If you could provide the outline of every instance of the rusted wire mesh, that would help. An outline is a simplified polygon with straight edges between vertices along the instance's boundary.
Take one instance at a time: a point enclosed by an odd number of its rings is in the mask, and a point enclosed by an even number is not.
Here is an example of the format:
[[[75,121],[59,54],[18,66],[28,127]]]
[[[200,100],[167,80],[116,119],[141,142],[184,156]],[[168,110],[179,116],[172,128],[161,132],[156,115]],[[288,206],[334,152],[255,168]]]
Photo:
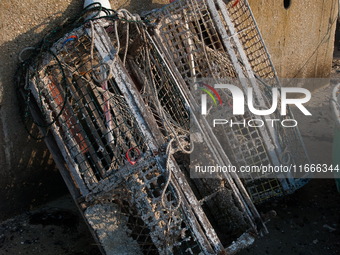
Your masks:
[[[58,55],[46,54],[42,62],[49,62],[44,65],[37,66],[34,76],[34,80],[44,112],[52,119],[60,115],[56,122],[60,135],[73,157],[86,181],[90,183],[89,188],[100,180],[105,178],[111,173],[126,164],[124,156],[130,148],[136,148],[143,154],[149,150],[135,119],[114,80],[110,79],[101,86],[96,83],[91,76],[92,70],[91,66],[90,53],[91,42],[88,36],[84,35],[79,37],[75,43],[70,46],[66,45]],[[95,49],[92,65],[97,65],[101,62]]]
[[[178,135],[188,134],[190,126],[189,110],[185,106],[185,102],[173,78],[171,77],[158,53],[150,42],[147,47],[143,47],[140,54],[137,58],[130,56],[129,63],[130,66],[133,71],[135,77],[139,77],[139,83],[143,85],[141,90],[141,94],[145,99],[146,105],[148,105],[155,115],[156,118],[160,120],[160,128],[165,131],[164,134],[164,138],[168,140],[174,137],[173,131]],[[164,116],[163,117],[159,110],[161,106],[164,112]],[[166,124],[165,118],[168,122]]]
[[[152,39],[146,35],[147,31],[143,33],[130,34],[129,38],[136,38],[130,43],[127,57],[127,61],[130,72],[136,83],[146,105],[154,115],[159,127],[163,132],[163,136],[165,140],[169,140],[174,137],[189,133],[190,129],[188,104],[170,68],[164,53]],[[248,220],[239,214],[242,210],[240,206],[232,196],[233,189],[225,179],[221,178],[217,180],[210,180],[198,179],[191,182],[191,187],[197,190],[194,195],[203,202],[205,211],[212,215],[208,219],[212,222],[219,222],[215,226],[225,233],[222,241],[223,245],[230,245],[234,238],[239,236],[250,228]],[[185,161],[185,155],[179,154],[175,159],[180,162]],[[109,33],[111,40],[113,37],[111,25],[105,28]],[[189,176],[188,165],[183,164],[182,170]],[[125,41],[124,37],[120,40]],[[122,24],[121,31],[124,26]]]
[[[209,220],[222,223],[228,236],[222,242],[226,245],[236,245],[245,241],[236,239],[245,234],[253,241],[253,235],[257,235],[257,226],[262,224],[260,218],[256,222],[236,188],[225,180],[219,180],[219,187],[213,186],[217,183],[209,180],[200,182],[201,188],[200,194],[194,193],[176,162],[165,149],[164,142],[168,141],[170,150],[178,151],[180,147],[188,148],[188,142],[182,135],[187,135],[189,127],[188,108],[174,78],[168,71],[154,45],[150,43],[134,58],[126,58],[124,52],[133,57],[133,47],[127,53],[127,46],[138,40],[138,35],[132,32],[145,29],[144,25],[137,24],[135,30],[131,29],[129,33],[117,35],[116,22],[126,25],[127,21],[111,16],[96,22],[88,22],[66,34],[52,45],[50,49],[40,52],[29,64],[24,66],[19,81],[20,88],[27,100],[36,101],[46,121],[44,125],[53,135],[68,165],[76,188],[80,190],[84,204],[86,215],[93,214],[94,205],[107,204],[114,204],[119,211],[125,233],[136,242],[142,254],[211,254],[223,252],[224,248]],[[222,204],[213,217],[207,217],[198,199],[203,199],[202,203],[207,203],[211,209]],[[139,68],[139,81],[136,74],[130,73],[124,67],[125,60]],[[120,47],[118,38],[124,38],[128,43],[124,46]],[[176,137],[179,144],[175,145],[170,142]],[[147,63],[143,57],[143,50],[148,57]],[[144,85],[144,75],[149,83]]]
[[[146,16],[155,26],[154,32],[161,42],[173,61],[188,86],[194,83],[199,79],[208,77],[216,80],[226,78],[238,78],[240,82],[239,86],[245,88],[250,86],[255,89],[255,104],[265,108],[270,108],[272,100],[271,87],[280,87],[274,69],[248,4],[246,0],[235,1],[209,0],[191,0],[187,1],[179,0]],[[309,162],[301,137],[297,128],[284,128],[276,123],[271,132],[270,127],[258,128],[251,130],[230,127],[226,125],[223,128],[227,136],[225,150],[231,161],[239,167],[244,166],[258,166],[271,164],[276,165],[281,164],[286,165],[290,163],[299,164],[304,164]],[[261,202],[278,195],[292,192],[301,186],[299,179],[293,180],[289,175],[283,176],[279,179],[273,176],[256,176],[244,173],[244,182],[248,191],[254,202]],[[234,120],[247,120],[260,118],[246,110],[246,115],[234,117]],[[279,107],[271,118],[281,120],[293,118],[291,111],[287,116],[281,116]],[[223,91],[228,101],[232,103],[231,96],[228,91]],[[270,147],[275,147],[275,151],[268,151]]]
[[[31,66],[28,71],[29,81],[29,89],[38,103],[47,120],[54,123],[50,128],[54,135],[64,144],[65,154],[69,156],[68,161],[77,170],[73,174],[79,171],[80,187],[86,187],[82,191],[89,204],[101,201],[111,202],[121,206],[121,214],[128,217],[126,230],[130,236],[136,240],[144,254],[165,254],[167,250],[180,254],[199,253],[203,251],[202,244],[196,236],[194,228],[187,220],[188,212],[184,213],[184,207],[171,211],[178,204],[183,194],[177,193],[173,185],[178,185],[174,179],[166,186],[167,179],[165,167],[151,150],[152,146],[147,142],[137,119],[141,118],[133,112],[119,86],[113,77],[99,84],[94,77],[98,79],[106,73],[99,69],[105,67],[102,56],[98,53],[97,47],[93,47],[93,53],[91,53],[91,39],[87,30],[83,27],[74,31],[57,42],[52,50],[39,56],[36,60],[36,66]],[[130,163],[139,160],[135,167]],[[67,42],[71,35],[74,39]]]
[[[253,17],[247,1],[239,1],[235,6],[235,2],[231,1],[222,1],[225,3],[231,20],[234,25],[236,33],[237,33],[239,38],[242,43],[243,48],[254,72],[262,78],[275,78],[276,75],[262,38],[258,29],[255,21]]]

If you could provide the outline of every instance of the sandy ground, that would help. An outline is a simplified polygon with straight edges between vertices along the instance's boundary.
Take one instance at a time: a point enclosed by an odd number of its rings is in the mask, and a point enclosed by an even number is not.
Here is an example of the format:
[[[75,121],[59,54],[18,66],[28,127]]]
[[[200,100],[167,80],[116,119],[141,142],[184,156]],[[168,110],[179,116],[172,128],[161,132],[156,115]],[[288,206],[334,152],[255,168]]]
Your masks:
[[[292,195],[268,202],[258,207],[259,211],[265,213],[273,209],[277,212],[277,217],[267,223],[269,234],[257,240],[253,245],[242,251],[240,255],[257,254],[296,254],[300,255],[313,254],[340,254],[340,195],[336,190],[334,179],[321,179],[312,181]],[[53,255],[62,254],[87,254],[91,255],[100,254],[85,224],[77,210],[70,196],[66,196],[33,211],[28,212],[15,218],[2,223],[0,227],[0,254],[49,254]],[[329,106],[329,99],[334,81],[332,83],[312,95],[312,100],[305,106],[313,113],[313,118],[308,118],[299,113],[298,109],[293,109],[310,157],[312,162],[331,164],[331,154],[334,124]],[[340,80],[340,60],[333,60],[333,78]]]
[[[334,180],[325,180],[313,180],[292,195],[279,199],[271,201],[258,207],[259,211],[264,213],[273,209],[277,212],[277,216],[266,225],[271,233],[259,239],[251,246],[239,253],[243,255],[252,254],[296,254],[300,255],[313,254],[340,254],[340,195],[336,190]],[[56,255],[62,254],[87,255],[97,255],[99,251],[70,196],[66,196],[44,206],[27,212],[12,219],[0,223],[0,254],[33,254]],[[334,124],[329,106],[329,99],[335,80],[331,84],[316,92],[312,96],[312,100],[305,106],[313,113],[313,118],[308,118],[302,115],[297,109],[293,109],[310,157],[313,163],[320,163],[331,164],[331,154]],[[333,64],[332,77],[340,80],[340,60],[334,60]],[[137,9],[142,10],[145,6],[134,2],[129,4],[129,1],[126,6],[133,10]],[[73,1],[69,1],[72,7],[70,11],[77,11],[80,5]],[[18,49],[7,49],[13,52],[13,56],[18,53]],[[19,28],[17,35],[22,32]],[[152,5],[158,7],[159,3]]]

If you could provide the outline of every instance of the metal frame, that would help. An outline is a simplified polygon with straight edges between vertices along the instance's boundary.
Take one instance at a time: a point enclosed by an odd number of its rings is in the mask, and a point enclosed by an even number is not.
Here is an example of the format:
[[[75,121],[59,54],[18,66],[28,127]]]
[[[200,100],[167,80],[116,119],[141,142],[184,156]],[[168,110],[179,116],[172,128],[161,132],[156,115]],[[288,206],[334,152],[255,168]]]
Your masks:
[[[179,0],[150,14],[147,18],[154,22],[154,32],[160,44],[165,45],[164,49],[174,61],[176,66],[187,83],[190,83],[190,75],[195,80],[198,74],[204,77],[210,74],[218,78],[229,77],[238,77],[240,82],[246,93],[249,86],[255,90],[255,98],[261,107],[268,107],[263,96],[264,78],[273,77],[277,83],[271,86],[280,87],[274,68],[248,4],[246,0],[241,0],[235,9],[243,15],[248,15],[248,23],[242,27],[239,20],[235,24],[235,13],[230,16],[230,12],[233,7],[231,1],[227,5],[221,0],[197,0],[183,1]],[[258,128],[259,138],[263,141],[272,165],[279,165],[283,163],[284,151],[288,146],[294,147],[294,143],[298,143],[294,157],[302,163],[308,163],[309,159],[300,134],[297,128],[292,132],[281,130],[282,134],[278,135],[278,129],[267,127]],[[287,174],[273,179],[261,179],[259,186],[259,178],[253,179],[249,174],[244,180],[247,189],[254,202],[262,202],[274,196],[291,193],[306,183],[305,179],[294,179],[292,175]],[[271,72],[256,74],[253,70],[256,66],[254,61],[250,65],[251,50],[245,51],[245,40],[243,40],[242,33],[255,33],[258,48],[263,49],[264,53],[261,56],[264,62],[269,63],[266,68]],[[207,55],[211,56],[209,48],[211,48],[232,64],[230,71],[221,73],[222,77],[212,71],[218,68],[216,61],[209,59],[211,63],[207,72],[205,68],[199,61],[206,61],[209,67]],[[202,37],[202,29],[205,34],[204,40],[199,44],[200,32]],[[190,71],[181,71],[188,65]],[[210,40],[204,50],[205,40]],[[201,52],[205,51],[205,55],[198,53],[200,48]],[[251,118],[260,118],[262,117],[251,115]],[[289,141],[282,139],[283,134]],[[198,19],[201,27],[196,25]],[[225,131],[230,134],[235,131]],[[282,118],[276,114],[275,118]],[[270,96],[266,101],[271,101]],[[184,86],[182,90],[188,90]],[[289,115],[293,116],[289,109]],[[197,38],[193,34],[197,33]],[[264,187],[269,185],[269,189]],[[234,156],[227,154],[232,158]]]
[[[178,211],[172,212],[162,207],[163,199],[160,195],[167,179],[167,169],[162,146],[164,142],[162,134],[157,126],[156,121],[148,109],[130,76],[117,55],[114,47],[104,28],[105,24],[98,20],[91,31],[87,24],[67,34],[55,43],[49,52],[39,56],[36,60],[39,64],[29,68],[30,79],[23,91],[30,90],[40,110],[45,116],[47,122],[52,123],[49,129],[59,148],[52,151],[53,157],[60,163],[60,155],[55,150],[59,150],[67,165],[68,170],[59,163],[62,172],[69,171],[68,186],[83,215],[96,203],[116,203],[124,200],[127,204],[124,208],[135,212],[132,216],[145,222],[139,228],[148,229],[146,242],[152,240],[153,245],[139,244],[148,252],[154,252],[153,244],[161,255],[170,252],[187,254],[191,253],[218,254],[228,251],[233,253],[253,242],[260,224],[267,231],[239,179],[226,175],[230,190],[235,195],[237,204],[250,228],[225,249],[210,223],[185,177],[172,156],[169,162],[172,175],[165,197],[167,207],[172,207],[181,201]],[[112,86],[129,111],[131,120],[137,122],[135,127],[140,133],[146,147],[144,154],[135,165],[129,165],[126,161],[113,167],[112,163],[104,164],[105,156],[97,156],[105,150],[114,150],[110,135],[113,131],[108,122],[117,115],[111,100],[113,96]],[[109,66],[112,77],[106,81],[111,87],[107,88],[96,85],[88,70],[89,62],[81,63],[81,68],[85,68],[85,72],[77,68],[68,67],[61,54],[66,51],[64,43],[71,34],[79,39],[85,36],[87,41],[93,40],[94,56],[97,66]],[[220,162],[229,160],[225,155],[220,155],[219,144],[203,118],[196,121],[198,127],[203,133],[216,160]],[[183,83],[180,77],[166,59],[163,59],[171,77],[177,83]],[[84,76],[87,81],[87,91],[83,90],[79,84],[79,80],[71,77],[76,73],[76,77]],[[49,70],[51,63],[57,61],[67,71]],[[98,104],[97,113],[92,112],[91,103]],[[95,229],[91,229],[100,245],[101,241]],[[185,92],[181,91],[185,98],[187,105],[191,105]],[[106,118],[107,108],[111,109],[111,118]],[[59,82],[53,80],[53,74],[60,78]],[[83,109],[90,108],[93,116]],[[50,148],[53,141],[46,140]],[[97,130],[90,134],[87,129]],[[183,84],[177,87],[182,91]],[[122,161],[126,156],[121,154]],[[101,251],[105,254],[105,246]],[[97,71],[91,67],[91,72]],[[78,46],[76,41],[73,47]],[[131,226],[126,227],[133,231]],[[153,40],[149,34],[148,39]],[[89,134],[95,138],[90,139]]]

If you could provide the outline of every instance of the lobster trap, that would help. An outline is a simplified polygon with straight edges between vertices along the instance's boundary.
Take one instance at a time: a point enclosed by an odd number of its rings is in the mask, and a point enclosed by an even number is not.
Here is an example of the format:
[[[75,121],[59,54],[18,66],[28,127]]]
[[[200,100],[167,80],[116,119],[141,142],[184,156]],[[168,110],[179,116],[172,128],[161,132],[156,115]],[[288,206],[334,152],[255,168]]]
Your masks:
[[[205,78],[211,78],[212,82],[227,80],[237,81],[238,86],[247,92],[248,87],[253,87],[255,104],[258,108],[267,109],[272,105],[272,88],[281,88],[274,68],[249,6],[246,0],[229,1],[217,0],[179,0],[145,16],[154,26],[152,31],[155,40],[172,61],[187,85],[181,88],[189,94],[190,86]],[[276,123],[271,126],[267,125],[258,127],[235,126],[231,127],[224,125],[222,129],[215,131],[225,133],[225,138],[222,143],[223,149],[233,165],[238,166],[256,166],[302,164],[308,163],[309,159],[300,134],[298,128],[284,128]],[[308,175],[298,178],[289,173],[279,175],[254,173],[256,174],[244,174],[242,179],[252,200],[257,203],[265,201],[273,197],[293,192],[307,182]],[[238,123],[255,119],[265,119],[246,111],[244,116],[232,116],[232,106],[226,114],[234,121]],[[287,106],[288,116],[280,116],[280,106],[270,117],[271,119],[288,120],[293,118],[292,112]],[[228,90],[222,89],[223,97],[231,106],[232,102],[232,95]],[[198,107],[197,100],[192,106]]]
[[[128,52],[127,46],[136,42],[139,34],[143,40],[151,38],[140,20],[123,19],[118,15],[123,11],[97,19],[89,19],[71,29],[53,43],[50,48],[41,48],[18,69],[16,83],[25,102],[23,122],[37,124],[70,190],[100,247],[103,255],[122,250],[127,254],[217,254],[234,253],[252,243],[257,235],[267,230],[240,182],[229,177],[225,180],[219,180],[217,188],[214,181],[202,180],[198,186],[205,192],[197,193],[190,184],[172,154],[178,150],[188,151],[190,146],[188,137],[189,105],[176,78],[167,65],[155,43],[148,43],[148,67],[139,53],[135,59],[126,56],[134,56],[132,46]],[[120,48],[120,36],[118,32],[118,23],[125,26],[129,21],[138,33],[129,38],[133,28],[125,34],[127,45]],[[209,215],[204,203],[217,211]],[[130,74],[124,65],[126,59],[130,66]],[[133,67],[138,67],[138,73],[133,74]],[[221,222],[224,227],[215,232]],[[213,144],[209,147],[216,152]],[[221,160],[215,155],[215,160]]]

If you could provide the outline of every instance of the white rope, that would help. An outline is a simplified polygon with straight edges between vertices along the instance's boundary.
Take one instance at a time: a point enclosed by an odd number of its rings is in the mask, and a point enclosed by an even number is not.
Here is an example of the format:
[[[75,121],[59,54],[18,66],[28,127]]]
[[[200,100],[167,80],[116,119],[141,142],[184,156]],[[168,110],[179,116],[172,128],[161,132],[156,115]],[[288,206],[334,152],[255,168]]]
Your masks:
[[[125,9],[121,9],[117,11],[118,18],[119,17],[120,17],[124,18],[128,20],[139,21],[141,21],[141,19],[139,15],[137,14],[132,14],[127,10]],[[126,40],[126,45],[123,59],[123,63],[125,66],[127,54],[128,53],[129,37],[129,33],[130,29],[129,22],[127,22],[126,35],[127,33]],[[138,25],[136,22],[136,27],[139,32],[139,30]]]
[[[194,150],[194,146],[192,142],[191,143],[192,147],[189,151],[185,149],[183,143],[180,139],[188,137],[185,135],[177,136],[177,135],[168,119],[164,110],[158,98],[157,89],[154,80],[152,76],[152,68],[150,58],[150,52],[148,49],[146,43],[145,54],[146,66],[148,66],[149,73],[150,77],[150,80],[152,84],[150,88],[159,110],[159,114],[161,118],[162,123],[164,127],[168,126],[174,136],[169,142],[167,148],[166,153],[167,157],[166,166],[166,170],[169,174],[168,175],[167,181],[164,187],[161,198],[162,206],[167,210],[171,211],[171,208],[167,208],[166,203],[165,205],[164,199],[166,192],[166,190],[171,180],[172,174],[172,169],[170,169],[170,164],[171,156],[176,152],[180,151],[186,154],[190,154]],[[176,186],[173,186],[178,196],[178,202],[177,206],[173,209],[174,211],[178,210],[181,204],[181,197],[179,192]],[[173,141],[177,141],[178,148],[175,151],[172,147]],[[144,33],[143,35],[145,39],[146,38]],[[162,84],[164,79],[161,79]]]
[[[170,164],[171,156],[176,152],[180,151],[186,154],[190,154],[194,149],[194,145],[192,141],[191,143],[192,147],[189,151],[180,149],[173,149],[172,147],[172,143],[175,141],[179,141],[180,138],[185,138],[188,136],[183,135],[175,138],[171,139],[167,146],[166,153],[167,156],[166,167],[167,172],[169,172],[168,177],[168,179],[165,185],[162,193],[161,200],[163,207],[167,210],[171,211],[171,208],[167,208],[167,207],[164,201],[164,197],[166,192],[166,190],[171,180],[172,169],[170,169]],[[173,186],[178,196],[178,201],[177,206],[172,210],[174,211],[178,210],[181,204],[181,197],[179,192],[176,186],[175,185]],[[179,148],[183,148],[183,146],[180,141],[179,145],[178,143]]]
[[[126,40],[126,44],[124,56],[123,61],[123,65],[125,66],[127,54],[128,53],[129,37],[129,23],[127,23],[127,30],[126,34],[127,32]]]

